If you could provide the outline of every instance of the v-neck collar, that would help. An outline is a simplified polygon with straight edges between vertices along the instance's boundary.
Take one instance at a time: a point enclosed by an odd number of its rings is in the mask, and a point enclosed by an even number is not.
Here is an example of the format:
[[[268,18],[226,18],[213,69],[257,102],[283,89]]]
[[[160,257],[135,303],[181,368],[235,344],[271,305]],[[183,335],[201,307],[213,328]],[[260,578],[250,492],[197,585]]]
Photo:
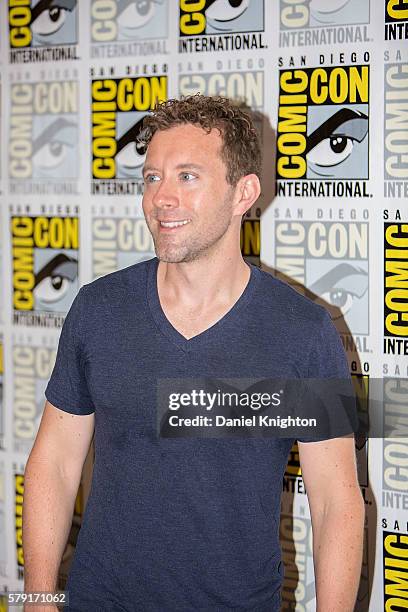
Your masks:
[[[162,308],[158,294],[157,281],[157,274],[159,259],[156,257],[148,262],[147,279],[147,299],[150,310],[154,320],[159,329],[164,335],[181,349],[187,351],[200,345],[208,340],[215,334],[220,333],[222,327],[227,323],[237,317],[242,310],[248,303],[252,297],[259,281],[261,273],[259,269],[252,264],[246,262],[250,269],[250,278],[242,293],[238,299],[222,318],[205,330],[189,339],[182,335],[170,322],[167,318]]]

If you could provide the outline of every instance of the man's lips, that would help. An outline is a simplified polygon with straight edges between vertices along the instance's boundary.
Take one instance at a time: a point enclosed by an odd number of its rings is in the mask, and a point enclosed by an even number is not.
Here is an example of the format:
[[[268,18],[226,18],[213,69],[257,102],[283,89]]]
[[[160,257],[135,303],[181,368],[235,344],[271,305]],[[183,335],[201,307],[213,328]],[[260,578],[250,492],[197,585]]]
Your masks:
[[[160,231],[174,231],[183,227],[188,224],[191,220],[192,219],[180,219],[178,220],[158,220],[159,226]]]

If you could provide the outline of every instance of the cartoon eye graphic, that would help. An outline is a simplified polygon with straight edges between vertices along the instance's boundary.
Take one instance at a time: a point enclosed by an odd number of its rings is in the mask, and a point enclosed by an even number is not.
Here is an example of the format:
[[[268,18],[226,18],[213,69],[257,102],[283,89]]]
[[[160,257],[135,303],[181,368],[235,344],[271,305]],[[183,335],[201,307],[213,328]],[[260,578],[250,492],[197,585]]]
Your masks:
[[[66,144],[57,140],[51,142],[44,145],[33,157],[33,162],[35,166],[41,166],[45,168],[50,169],[55,167],[59,165],[65,157],[68,147]]]
[[[32,24],[32,31],[36,34],[40,35],[45,36],[53,34],[59,30],[65,22],[66,14],[66,10],[59,7],[55,7],[43,12]]]
[[[69,280],[59,275],[55,275],[44,280],[42,282],[35,291],[35,297],[46,303],[53,303],[60,300],[66,293],[69,287]]]
[[[119,15],[117,19],[117,22],[120,27],[125,28],[134,29],[142,27],[151,20],[156,11],[154,0],[140,0],[136,1],[127,2],[125,7]]]
[[[355,296],[351,293],[342,289],[334,289],[326,293],[325,291],[320,297],[331,305],[341,310],[342,314],[346,314],[350,309],[352,305]]]
[[[340,19],[347,19],[346,14],[355,14],[362,9],[360,0],[312,0],[309,6],[311,19],[315,21],[315,25],[338,25]]]
[[[368,289],[368,277],[367,272],[362,269],[346,263],[341,263],[330,270],[308,288],[312,295],[312,299],[323,302],[329,309],[333,319],[337,319],[346,315],[352,307],[355,300],[360,299],[364,296]]]
[[[145,160],[146,148],[144,144],[138,141],[138,137],[141,133],[144,117],[143,117],[120,137],[117,143],[117,148],[116,161],[125,172],[130,172],[143,165]]]
[[[310,9],[312,12],[328,14],[329,13],[335,13],[341,10],[348,4],[349,4],[350,0],[332,0],[329,2],[326,0],[312,0],[310,4]]]
[[[206,15],[207,19],[222,22],[233,21],[242,15],[247,9],[250,3],[250,0],[214,0],[206,11]]]
[[[35,275],[35,283],[34,292],[35,298],[47,304],[51,304],[61,300],[67,293],[78,274],[78,262],[77,260],[62,253],[60,253],[45,264]]]
[[[133,142],[129,142],[116,156],[116,160],[122,167],[130,170],[139,167],[143,165],[145,160],[145,148],[140,146],[139,143]]]
[[[41,168],[49,170],[58,166],[65,160],[68,150],[74,148],[77,138],[77,124],[64,118],[60,117],[48,126],[34,139],[33,146],[33,165],[37,168]]]
[[[34,34],[41,36],[50,36],[58,31],[65,23],[68,11],[72,11],[76,5],[76,0],[40,0],[32,10],[31,27]]]
[[[330,117],[308,136],[307,142],[306,157],[309,162],[317,166],[324,167],[336,166],[349,157],[353,150],[354,142],[362,142],[367,134],[368,130],[368,116],[361,112],[346,108],[343,108]]]
[[[353,149],[353,143],[351,138],[343,135],[337,135],[325,139],[317,145],[308,153],[307,158],[311,162],[321,166],[331,166],[339,164],[349,156]]]

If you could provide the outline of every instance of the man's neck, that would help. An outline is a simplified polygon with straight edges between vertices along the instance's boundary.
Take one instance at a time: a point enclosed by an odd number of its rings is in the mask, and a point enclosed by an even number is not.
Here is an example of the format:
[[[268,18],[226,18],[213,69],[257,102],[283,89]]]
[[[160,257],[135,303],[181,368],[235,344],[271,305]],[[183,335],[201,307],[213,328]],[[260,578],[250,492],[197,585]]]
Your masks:
[[[161,301],[170,305],[175,304],[182,310],[195,311],[198,315],[217,305],[226,306],[234,304],[242,293],[249,280],[250,270],[239,251],[233,255],[222,257],[197,259],[190,262],[174,263],[159,262],[157,282]]]

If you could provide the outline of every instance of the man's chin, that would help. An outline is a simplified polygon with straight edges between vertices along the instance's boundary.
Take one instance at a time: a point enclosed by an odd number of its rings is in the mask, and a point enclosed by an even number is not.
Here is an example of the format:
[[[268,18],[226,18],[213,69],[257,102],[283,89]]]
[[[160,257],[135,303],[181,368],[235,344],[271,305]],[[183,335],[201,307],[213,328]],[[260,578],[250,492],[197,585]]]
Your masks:
[[[163,262],[170,263],[182,263],[185,259],[185,252],[176,251],[167,249],[156,249],[156,255],[159,260]]]
[[[182,250],[156,249],[156,255],[159,260],[163,262],[170,263],[183,263],[192,261],[197,259],[197,255],[193,253],[189,252],[184,249]]]
[[[196,258],[185,257],[179,256],[179,257],[167,255],[157,255],[157,257],[161,262],[170,263],[183,263],[191,261]]]

